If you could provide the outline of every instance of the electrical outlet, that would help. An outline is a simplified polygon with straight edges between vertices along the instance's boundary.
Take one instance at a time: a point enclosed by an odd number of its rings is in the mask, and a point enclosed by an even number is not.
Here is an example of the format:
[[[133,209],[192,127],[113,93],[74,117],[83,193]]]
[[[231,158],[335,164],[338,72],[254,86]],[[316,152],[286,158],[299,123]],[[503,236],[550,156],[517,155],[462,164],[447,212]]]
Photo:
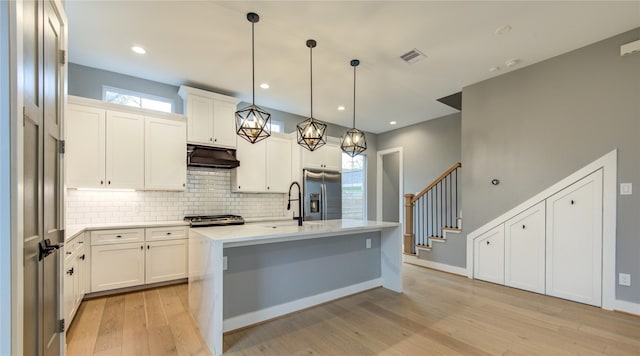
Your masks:
[[[632,183],[620,183],[620,195],[632,195]]]
[[[631,275],[629,274],[623,273],[619,273],[619,285],[626,286],[631,286]]]
[[[228,263],[227,256],[223,256],[223,271],[226,271],[228,268]]]
[[[366,248],[369,249],[371,248],[371,240],[372,239],[368,238],[366,240]]]

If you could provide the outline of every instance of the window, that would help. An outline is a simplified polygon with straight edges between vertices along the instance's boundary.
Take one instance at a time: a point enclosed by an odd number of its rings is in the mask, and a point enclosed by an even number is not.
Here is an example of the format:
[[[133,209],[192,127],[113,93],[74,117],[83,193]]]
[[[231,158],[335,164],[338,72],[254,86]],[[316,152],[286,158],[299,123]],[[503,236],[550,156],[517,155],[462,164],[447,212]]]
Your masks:
[[[106,86],[103,86],[103,100],[107,102],[130,106],[165,112],[171,113],[174,112],[174,101],[170,99],[133,91]]]
[[[366,155],[359,155],[355,157],[351,157],[343,152],[342,157],[342,219],[349,219],[366,220],[367,216],[366,209]]]
[[[274,120],[270,120],[271,124],[271,132],[275,132],[284,133],[285,126],[283,122],[281,121]]]

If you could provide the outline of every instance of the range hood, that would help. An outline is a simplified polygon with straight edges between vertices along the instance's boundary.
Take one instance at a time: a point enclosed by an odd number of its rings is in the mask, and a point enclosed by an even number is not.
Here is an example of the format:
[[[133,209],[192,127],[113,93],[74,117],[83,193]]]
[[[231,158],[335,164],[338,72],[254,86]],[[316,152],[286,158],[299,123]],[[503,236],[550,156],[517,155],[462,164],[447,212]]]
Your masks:
[[[187,145],[187,165],[190,166],[231,169],[239,166],[240,162],[236,158],[236,151],[233,149],[220,148],[196,145]]]

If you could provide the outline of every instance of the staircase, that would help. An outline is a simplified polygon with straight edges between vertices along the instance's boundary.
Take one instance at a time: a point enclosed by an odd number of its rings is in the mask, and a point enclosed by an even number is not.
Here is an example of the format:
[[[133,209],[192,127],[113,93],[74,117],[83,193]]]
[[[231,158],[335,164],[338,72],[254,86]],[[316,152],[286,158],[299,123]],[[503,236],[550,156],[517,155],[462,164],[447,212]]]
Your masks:
[[[448,169],[439,177],[417,194],[405,194],[405,225],[406,229],[404,237],[404,255],[419,256],[420,251],[431,251],[434,246],[434,242],[445,243],[449,233],[460,234],[462,221],[459,206],[458,176],[462,164],[458,162]]]

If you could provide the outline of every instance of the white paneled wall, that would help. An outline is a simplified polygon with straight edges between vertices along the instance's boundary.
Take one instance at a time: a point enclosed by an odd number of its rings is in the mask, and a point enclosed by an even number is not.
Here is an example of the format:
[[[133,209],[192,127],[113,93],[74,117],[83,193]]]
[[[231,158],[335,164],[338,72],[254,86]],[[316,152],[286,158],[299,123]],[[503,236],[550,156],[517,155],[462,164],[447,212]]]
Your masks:
[[[287,194],[264,194],[232,193],[230,188],[231,180],[231,169],[206,169],[189,167],[187,189],[183,192],[136,191],[83,190],[66,189],[66,221],[67,225],[154,221],[169,221],[182,220],[185,215],[236,214],[247,218],[270,217],[282,217],[286,215]]]

